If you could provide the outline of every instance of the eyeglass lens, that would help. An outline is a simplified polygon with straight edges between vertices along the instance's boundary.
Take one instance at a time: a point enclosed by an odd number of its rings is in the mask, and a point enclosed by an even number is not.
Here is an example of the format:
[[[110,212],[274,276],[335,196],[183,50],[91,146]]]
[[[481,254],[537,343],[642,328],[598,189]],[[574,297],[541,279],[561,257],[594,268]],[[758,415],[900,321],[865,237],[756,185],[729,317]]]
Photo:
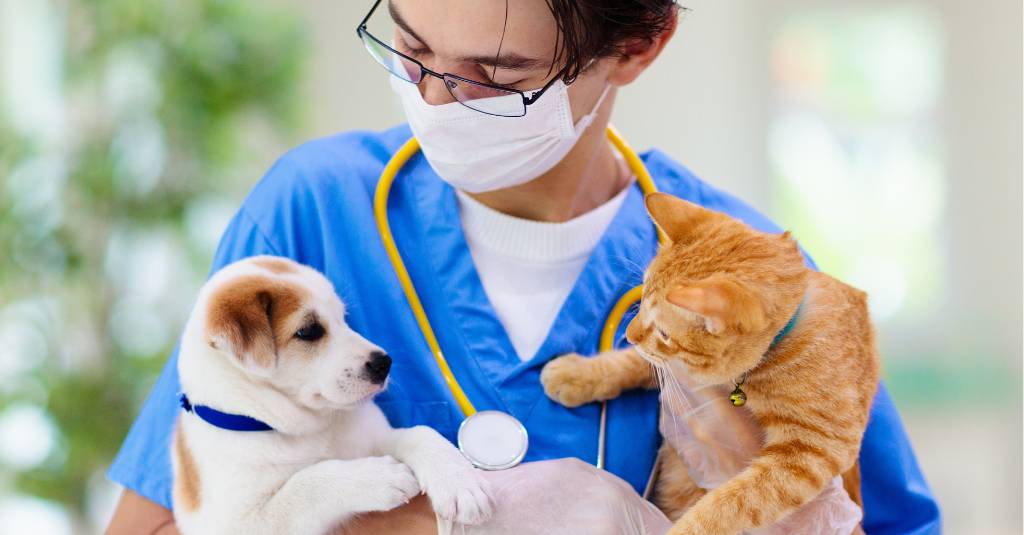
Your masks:
[[[444,74],[443,79],[446,88],[457,101],[471,109],[487,114],[509,117],[517,117],[525,115],[526,111],[521,92],[485,85],[448,74]],[[418,84],[423,80],[424,71],[419,64],[399,54],[364,30],[359,33],[363,44],[374,60],[395,76],[410,83]]]

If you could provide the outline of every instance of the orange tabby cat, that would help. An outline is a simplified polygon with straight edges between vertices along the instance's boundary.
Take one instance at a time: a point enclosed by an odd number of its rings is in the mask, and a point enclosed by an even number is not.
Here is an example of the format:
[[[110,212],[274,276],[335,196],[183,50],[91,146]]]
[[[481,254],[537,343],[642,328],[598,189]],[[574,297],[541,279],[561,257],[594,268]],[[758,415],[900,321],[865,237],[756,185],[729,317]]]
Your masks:
[[[807,268],[796,243],[789,236],[760,233],[737,220],[665,194],[655,193],[646,198],[648,213],[669,239],[648,268],[640,311],[625,332],[635,348],[605,353],[588,359],[572,354],[550,362],[541,375],[548,396],[569,406],[617,397],[624,389],[655,386],[652,364],[680,361],[691,378],[704,385],[740,385],[746,397],[745,405],[764,433],[762,449],[739,474],[709,492],[697,487],[689,477],[686,465],[670,446],[662,449],[656,503],[677,522],[669,534],[729,535],[770,525],[816,497],[828,483],[841,473],[851,498],[860,505],[858,453],[879,378],[879,361],[864,293],[829,276]],[[772,342],[798,312],[796,324],[776,344]]]

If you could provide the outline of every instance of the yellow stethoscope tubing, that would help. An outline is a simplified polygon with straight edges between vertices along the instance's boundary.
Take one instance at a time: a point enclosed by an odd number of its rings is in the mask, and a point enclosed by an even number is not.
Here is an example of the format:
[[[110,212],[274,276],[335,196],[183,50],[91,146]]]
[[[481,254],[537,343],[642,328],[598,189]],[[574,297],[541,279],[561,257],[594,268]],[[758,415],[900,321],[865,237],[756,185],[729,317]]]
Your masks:
[[[421,148],[414,136],[397,150],[383,170],[374,193],[374,215],[378,230],[387,254],[424,338],[431,350],[442,376],[465,417],[471,416],[477,412],[456,379],[441,349],[423,306],[393,237],[387,215],[387,206],[391,188],[400,170]],[[607,138],[623,157],[642,191],[647,194],[657,191],[654,181],[640,158],[613,127],[609,126],[606,131]],[[643,286],[637,286],[626,292],[614,305],[603,327],[599,341],[599,352],[605,352],[614,349],[614,337],[623,317],[630,307],[640,299]],[[603,401],[600,420],[597,467],[604,469],[604,458],[607,403]],[[660,243],[664,241],[662,231],[658,229]]]
[[[400,148],[386,165],[379,179],[374,196],[374,212],[376,223],[386,251],[420,329],[430,349],[447,385],[465,416],[469,417],[477,412],[459,384],[446,360],[393,237],[387,215],[387,205],[391,187],[399,172],[411,157],[419,151],[419,142],[413,137]]]

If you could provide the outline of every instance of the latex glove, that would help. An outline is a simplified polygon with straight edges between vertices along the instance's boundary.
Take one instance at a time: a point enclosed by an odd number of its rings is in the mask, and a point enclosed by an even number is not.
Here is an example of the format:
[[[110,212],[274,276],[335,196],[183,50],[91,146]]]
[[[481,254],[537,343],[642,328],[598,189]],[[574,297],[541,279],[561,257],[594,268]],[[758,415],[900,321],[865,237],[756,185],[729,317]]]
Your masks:
[[[728,399],[733,385],[702,386],[693,381],[678,363],[673,363],[661,376],[662,388],[660,429],[666,440],[687,464],[691,479],[702,488],[713,489],[739,473],[761,449],[762,430],[745,407],[734,407]],[[862,519],[862,511],[851,499],[843,487],[841,476],[836,476],[816,498],[775,524],[752,531],[750,535],[849,535]]]
[[[482,524],[472,526],[458,525],[438,519],[438,535],[480,535],[566,535],[570,534],[617,535],[662,535],[670,528],[671,522],[652,504],[637,494],[629,484],[614,475],[575,458],[526,463],[508,470],[484,472],[491,485],[494,513],[490,520]]]

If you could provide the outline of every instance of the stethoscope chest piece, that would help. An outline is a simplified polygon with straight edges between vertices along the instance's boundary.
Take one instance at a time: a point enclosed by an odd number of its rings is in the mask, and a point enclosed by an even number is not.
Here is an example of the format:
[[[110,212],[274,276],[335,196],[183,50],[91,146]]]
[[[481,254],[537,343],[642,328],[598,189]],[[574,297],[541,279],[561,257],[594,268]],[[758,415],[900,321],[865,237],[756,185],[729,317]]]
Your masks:
[[[528,448],[528,432],[515,416],[500,411],[488,410],[474,413],[463,421],[459,428],[457,438],[459,449],[470,462],[478,468],[486,470],[502,470],[516,466],[522,461]]]

